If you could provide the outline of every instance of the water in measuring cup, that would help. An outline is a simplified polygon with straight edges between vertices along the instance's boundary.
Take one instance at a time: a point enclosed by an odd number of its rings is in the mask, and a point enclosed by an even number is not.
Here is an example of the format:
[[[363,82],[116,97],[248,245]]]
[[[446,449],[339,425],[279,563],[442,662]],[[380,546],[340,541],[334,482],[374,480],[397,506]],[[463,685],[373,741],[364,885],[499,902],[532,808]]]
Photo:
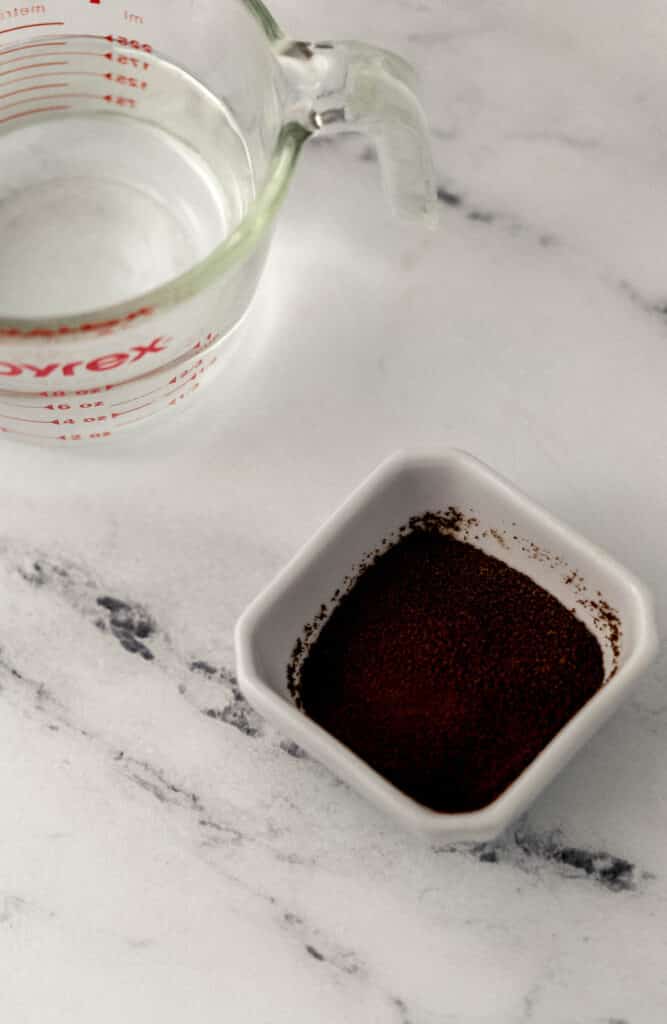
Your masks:
[[[69,55],[82,45],[69,37],[58,46],[69,46],[67,72],[36,86],[5,76],[0,81],[0,315],[10,317],[58,316],[94,310],[129,300],[176,277],[210,254],[240,222],[255,191],[248,152],[229,109],[195,80],[164,60],[142,54],[140,68],[130,68],[132,88],[118,89],[109,100],[105,78],[100,74],[102,88],[89,85],[105,54],[92,52],[75,59]]]

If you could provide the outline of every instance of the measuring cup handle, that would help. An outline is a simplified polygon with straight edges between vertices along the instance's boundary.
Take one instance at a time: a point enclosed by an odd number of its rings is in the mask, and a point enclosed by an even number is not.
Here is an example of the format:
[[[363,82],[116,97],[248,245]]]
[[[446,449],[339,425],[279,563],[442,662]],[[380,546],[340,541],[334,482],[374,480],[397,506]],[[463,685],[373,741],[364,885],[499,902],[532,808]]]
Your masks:
[[[277,44],[278,54],[288,85],[288,117],[298,122],[311,133],[327,133],[357,131],[370,135],[377,147],[386,193],[395,212],[400,216],[434,225],[437,219],[435,173],[426,119],[415,93],[416,76],[410,65],[397,55],[362,43],[346,42],[317,44],[282,40]]]

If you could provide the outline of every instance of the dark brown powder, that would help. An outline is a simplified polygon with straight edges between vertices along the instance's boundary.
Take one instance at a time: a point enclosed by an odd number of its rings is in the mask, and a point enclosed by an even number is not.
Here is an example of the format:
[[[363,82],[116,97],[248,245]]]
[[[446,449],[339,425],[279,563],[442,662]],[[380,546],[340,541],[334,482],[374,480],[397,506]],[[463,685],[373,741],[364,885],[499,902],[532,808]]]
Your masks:
[[[601,686],[604,678],[602,651],[595,637],[576,616],[525,575],[442,531],[434,515],[412,522],[410,531],[366,567],[337,605],[310,647],[300,648],[299,697],[305,712],[403,791],[430,808],[450,812],[472,811],[488,805],[508,786]]]

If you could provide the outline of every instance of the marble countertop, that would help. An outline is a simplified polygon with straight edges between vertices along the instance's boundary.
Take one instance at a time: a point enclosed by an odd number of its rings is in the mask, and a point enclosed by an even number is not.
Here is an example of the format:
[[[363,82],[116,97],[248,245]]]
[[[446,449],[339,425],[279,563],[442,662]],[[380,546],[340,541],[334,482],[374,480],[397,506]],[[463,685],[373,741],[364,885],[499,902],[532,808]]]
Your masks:
[[[650,1024],[664,1021],[667,1004],[667,701],[662,657],[630,701],[514,828],[495,844],[450,848],[407,835],[274,731],[242,702],[233,674],[232,628],[240,611],[363,476],[399,446],[459,445],[478,455],[635,570],[656,594],[661,627],[666,594],[667,455],[663,447],[667,413],[667,132],[664,115],[666,19],[654,0],[527,5],[518,1],[374,0],[368,3],[276,0],[275,13],[295,35],[370,38],[396,48],[419,64],[436,147],[443,223],[427,238],[390,221],[364,141],[343,139],[308,147],[286,204],[255,310],[259,330],[199,405],[146,438],[130,434],[107,449],[66,452],[2,445],[0,482],[0,787],[0,1018],[4,1024],[177,1024],[480,1024]]]

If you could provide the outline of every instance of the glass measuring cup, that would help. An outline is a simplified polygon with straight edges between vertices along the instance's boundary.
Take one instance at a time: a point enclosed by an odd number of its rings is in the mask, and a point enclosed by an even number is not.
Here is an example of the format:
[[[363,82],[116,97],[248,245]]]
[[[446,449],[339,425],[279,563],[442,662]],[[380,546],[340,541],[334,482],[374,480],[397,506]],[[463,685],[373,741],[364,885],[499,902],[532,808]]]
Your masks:
[[[248,308],[263,267],[274,219],[304,141],[315,133],[359,130],[376,141],[388,196],[398,213],[426,221],[434,215],[434,176],[425,123],[414,93],[410,68],[397,56],[359,43],[312,44],[288,40],[260,0],[140,0],[129,9],[117,0],[47,0],[0,11],[0,433],[19,439],[60,443],[96,441],[182,404],[207,381]]]

